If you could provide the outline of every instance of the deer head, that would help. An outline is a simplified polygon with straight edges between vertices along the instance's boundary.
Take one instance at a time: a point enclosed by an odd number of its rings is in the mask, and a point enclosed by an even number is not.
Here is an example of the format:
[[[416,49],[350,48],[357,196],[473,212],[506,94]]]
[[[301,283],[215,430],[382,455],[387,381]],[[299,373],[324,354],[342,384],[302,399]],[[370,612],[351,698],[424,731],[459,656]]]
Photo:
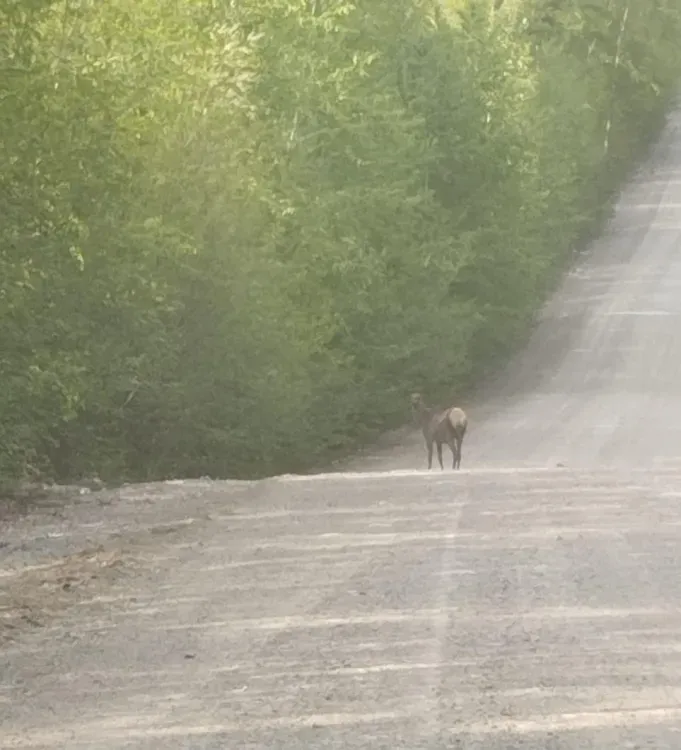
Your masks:
[[[418,418],[420,414],[421,414],[425,407],[421,393],[415,392],[411,394],[410,400],[412,413],[415,418]]]

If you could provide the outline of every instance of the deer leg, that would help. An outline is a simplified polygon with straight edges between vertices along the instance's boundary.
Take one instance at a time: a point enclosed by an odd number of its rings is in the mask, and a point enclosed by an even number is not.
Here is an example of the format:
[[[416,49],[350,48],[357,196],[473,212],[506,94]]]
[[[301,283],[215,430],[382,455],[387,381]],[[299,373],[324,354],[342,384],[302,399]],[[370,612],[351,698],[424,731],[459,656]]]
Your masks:
[[[460,468],[462,453],[462,447],[463,441],[465,437],[466,431],[465,426],[459,436],[458,443],[458,465]]]
[[[439,464],[442,470],[444,468],[443,464],[443,460],[442,451],[443,446],[441,442],[437,442],[437,452]]]
[[[427,442],[428,462],[428,467],[429,471],[432,467],[433,451],[433,444],[432,440]]]
[[[463,438],[462,437],[458,439],[457,440],[457,449],[456,464],[456,468],[459,469],[461,464],[462,450],[462,446]]]
[[[448,442],[449,448],[452,452],[452,469],[456,469],[456,438],[452,439],[449,443]]]

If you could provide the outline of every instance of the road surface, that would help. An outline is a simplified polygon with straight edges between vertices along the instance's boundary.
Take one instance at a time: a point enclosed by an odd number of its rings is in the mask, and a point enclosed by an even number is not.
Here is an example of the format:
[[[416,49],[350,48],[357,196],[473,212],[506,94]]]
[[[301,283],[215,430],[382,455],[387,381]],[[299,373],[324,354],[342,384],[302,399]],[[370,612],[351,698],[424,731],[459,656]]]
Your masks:
[[[626,189],[606,235],[586,254],[548,305],[534,338],[481,405],[468,405],[471,419],[460,472],[424,471],[425,452],[417,434],[400,445],[351,462],[342,472],[308,477],[280,477],[256,483],[196,481],[124,488],[121,492],[86,495],[64,508],[41,511],[4,528],[0,599],[13,637],[0,649],[0,747],[86,749],[370,749],[601,750],[681,748],[681,143],[681,114],[674,114],[650,161]],[[52,609],[47,613],[30,598],[37,580]],[[54,561],[86,549],[85,555]]]

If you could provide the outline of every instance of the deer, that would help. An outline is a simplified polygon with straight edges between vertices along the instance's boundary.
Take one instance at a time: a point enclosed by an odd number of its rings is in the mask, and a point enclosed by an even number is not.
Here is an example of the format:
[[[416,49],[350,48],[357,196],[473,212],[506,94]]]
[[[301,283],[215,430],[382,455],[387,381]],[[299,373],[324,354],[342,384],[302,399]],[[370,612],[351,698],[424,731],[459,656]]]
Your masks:
[[[432,408],[426,406],[420,393],[412,393],[411,398],[412,411],[417,422],[421,427],[425,440],[428,453],[428,469],[432,469],[433,443],[437,446],[438,459],[441,469],[444,469],[442,454],[442,447],[445,442],[449,446],[453,455],[453,469],[460,469],[462,444],[468,425],[466,413],[460,407],[450,407],[443,410]]]

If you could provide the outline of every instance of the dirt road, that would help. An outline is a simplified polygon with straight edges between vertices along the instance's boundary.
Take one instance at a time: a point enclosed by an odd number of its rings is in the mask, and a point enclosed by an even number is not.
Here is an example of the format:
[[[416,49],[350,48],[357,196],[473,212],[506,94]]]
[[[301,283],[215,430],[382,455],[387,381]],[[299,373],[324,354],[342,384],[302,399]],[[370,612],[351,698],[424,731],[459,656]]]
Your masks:
[[[342,473],[309,477],[281,477],[257,483],[194,481],[87,495],[63,509],[42,510],[1,530],[0,611],[14,611],[0,655],[0,748],[116,748],[373,749],[606,750],[678,748],[681,741],[681,175],[681,113],[675,115],[646,167],[624,192],[614,222],[553,298],[528,349],[498,381],[489,399],[470,408],[471,429],[464,445],[463,472],[424,472],[425,452],[417,434],[397,447],[351,462]],[[37,581],[51,605],[47,614],[31,599]]]

